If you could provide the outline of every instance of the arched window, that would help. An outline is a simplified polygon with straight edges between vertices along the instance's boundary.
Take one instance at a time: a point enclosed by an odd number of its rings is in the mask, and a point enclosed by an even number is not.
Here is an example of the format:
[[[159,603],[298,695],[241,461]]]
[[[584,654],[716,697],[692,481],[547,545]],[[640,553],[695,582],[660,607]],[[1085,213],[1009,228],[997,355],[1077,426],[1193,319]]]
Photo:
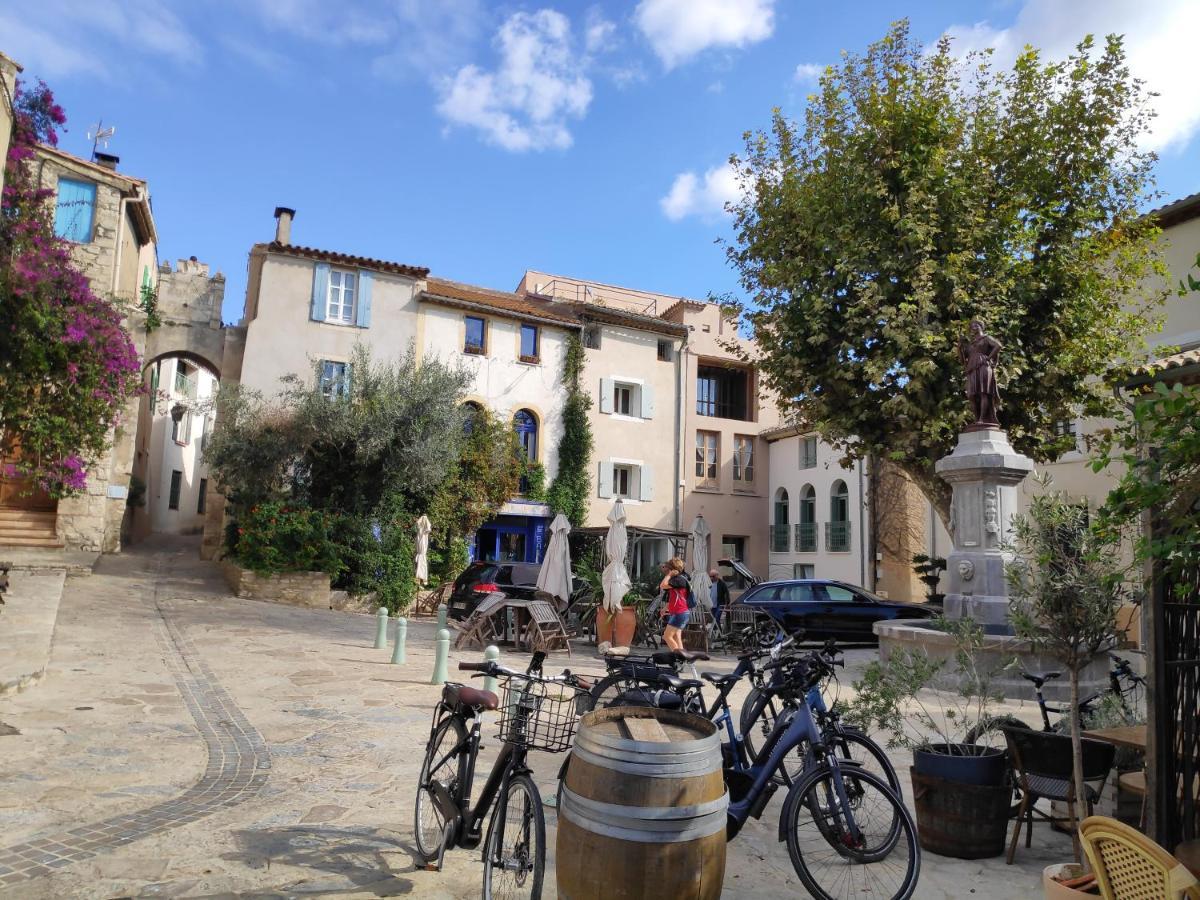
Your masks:
[[[790,513],[788,492],[783,488],[779,488],[776,493],[774,508],[774,518],[775,524],[788,525]]]
[[[850,548],[850,528],[848,498],[848,490],[845,482],[839,479],[832,486],[830,498],[830,519],[826,531],[826,550],[833,552],[848,552]]]
[[[529,410],[521,409],[513,417],[513,427],[527,460],[531,462],[536,462],[538,458],[538,427],[536,418]]]
[[[463,404],[466,415],[464,419],[463,428],[464,433],[468,435],[472,433],[478,420],[482,413],[482,407],[477,403],[473,401],[467,401]]]
[[[811,484],[805,484],[801,490],[799,504],[799,515],[795,540],[797,552],[815,552],[817,548],[816,499],[816,492]]]

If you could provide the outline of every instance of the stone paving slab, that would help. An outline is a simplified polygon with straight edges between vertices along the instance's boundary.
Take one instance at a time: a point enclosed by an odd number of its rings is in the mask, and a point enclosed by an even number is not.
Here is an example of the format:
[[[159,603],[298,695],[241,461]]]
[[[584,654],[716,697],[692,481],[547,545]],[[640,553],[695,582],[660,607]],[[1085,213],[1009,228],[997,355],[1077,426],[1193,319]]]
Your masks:
[[[27,689],[43,677],[50,655],[52,641],[66,574],[63,570],[40,573],[14,570],[9,574],[9,587],[0,610],[0,696]]]
[[[413,798],[431,711],[441,688],[429,684],[435,625],[427,620],[410,623],[408,664],[389,665],[390,651],[373,650],[373,616],[285,607],[228,597],[215,567],[195,560],[195,543],[175,540],[102,560],[93,579],[67,585],[48,677],[36,691],[0,700],[0,719],[18,726],[21,735],[0,738],[0,850],[20,841],[27,879],[0,885],[2,898],[398,896],[453,898],[479,897],[482,869],[478,852],[452,851],[439,874],[415,867],[411,836]],[[919,898],[1012,898],[1040,895],[1040,868],[1069,856],[1070,842],[1039,824],[1033,850],[1020,849],[1015,867],[1002,859],[966,862],[925,855]],[[725,897],[777,898],[804,896],[775,828],[783,799],[777,795],[760,821],[752,821],[730,847]],[[231,772],[238,784],[192,800],[167,821],[155,817],[217,771]],[[546,796],[552,793],[561,756],[538,753],[531,756],[536,780]],[[551,664],[597,674],[603,668],[591,656],[554,657]],[[494,725],[487,725],[479,769],[483,779],[497,752]],[[210,733],[199,723],[195,707],[209,702],[225,704]],[[550,856],[545,897],[553,897],[554,810],[546,810]],[[855,651],[842,682],[846,686],[873,652]],[[219,731],[229,727],[261,735],[261,747]],[[897,768],[907,773],[907,752],[896,753]],[[452,653],[452,660],[480,658],[478,653]],[[517,665],[527,658],[506,653],[504,661]],[[241,797],[248,777],[255,792]],[[709,667],[728,672],[730,660]],[[269,754],[270,770],[256,769]],[[183,648],[172,663],[171,647]]]

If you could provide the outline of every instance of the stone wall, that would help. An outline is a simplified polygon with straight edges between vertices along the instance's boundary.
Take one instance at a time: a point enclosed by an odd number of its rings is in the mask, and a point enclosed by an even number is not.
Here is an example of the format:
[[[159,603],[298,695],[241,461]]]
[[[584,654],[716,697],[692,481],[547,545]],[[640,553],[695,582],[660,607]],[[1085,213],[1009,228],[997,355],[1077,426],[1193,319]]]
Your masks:
[[[329,608],[331,591],[330,578],[327,574],[319,572],[294,572],[269,575],[260,575],[227,560],[221,564],[225,580],[237,597],[282,603],[290,605],[325,609]]]

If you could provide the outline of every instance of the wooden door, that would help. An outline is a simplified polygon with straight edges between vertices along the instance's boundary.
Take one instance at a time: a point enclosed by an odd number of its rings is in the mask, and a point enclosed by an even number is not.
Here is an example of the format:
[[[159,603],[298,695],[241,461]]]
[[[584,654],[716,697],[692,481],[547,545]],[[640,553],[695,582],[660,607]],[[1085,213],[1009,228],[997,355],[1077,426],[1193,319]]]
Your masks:
[[[0,507],[36,511],[53,511],[56,507],[56,501],[52,498],[31,479],[15,474],[14,467],[22,457],[18,439],[13,435],[5,433],[0,441]]]

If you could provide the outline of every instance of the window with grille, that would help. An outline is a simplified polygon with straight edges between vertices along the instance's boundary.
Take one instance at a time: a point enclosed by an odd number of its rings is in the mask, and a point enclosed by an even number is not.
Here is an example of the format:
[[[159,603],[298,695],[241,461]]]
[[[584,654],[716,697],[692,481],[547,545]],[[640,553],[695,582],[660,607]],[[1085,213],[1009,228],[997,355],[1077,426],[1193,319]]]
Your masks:
[[[583,330],[582,342],[584,347],[588,349],[601,349],[601,336],[602,328],[598,325],[588,325]]]
[[[168,508],[172,510],[178,510],[180,505],[180,497],[183,473],[179,470],[173,470],[172,472],[169,495]]]
[[[199,494],[197,502],[197,514],[204,514],[206,511],[206,497],[208,478],[201,478],[199,484]]]
[[[658,340],[657,345],[657,357],[659,361],[673,361],[674,357],[674,348],[672,342],[668,340]]]

